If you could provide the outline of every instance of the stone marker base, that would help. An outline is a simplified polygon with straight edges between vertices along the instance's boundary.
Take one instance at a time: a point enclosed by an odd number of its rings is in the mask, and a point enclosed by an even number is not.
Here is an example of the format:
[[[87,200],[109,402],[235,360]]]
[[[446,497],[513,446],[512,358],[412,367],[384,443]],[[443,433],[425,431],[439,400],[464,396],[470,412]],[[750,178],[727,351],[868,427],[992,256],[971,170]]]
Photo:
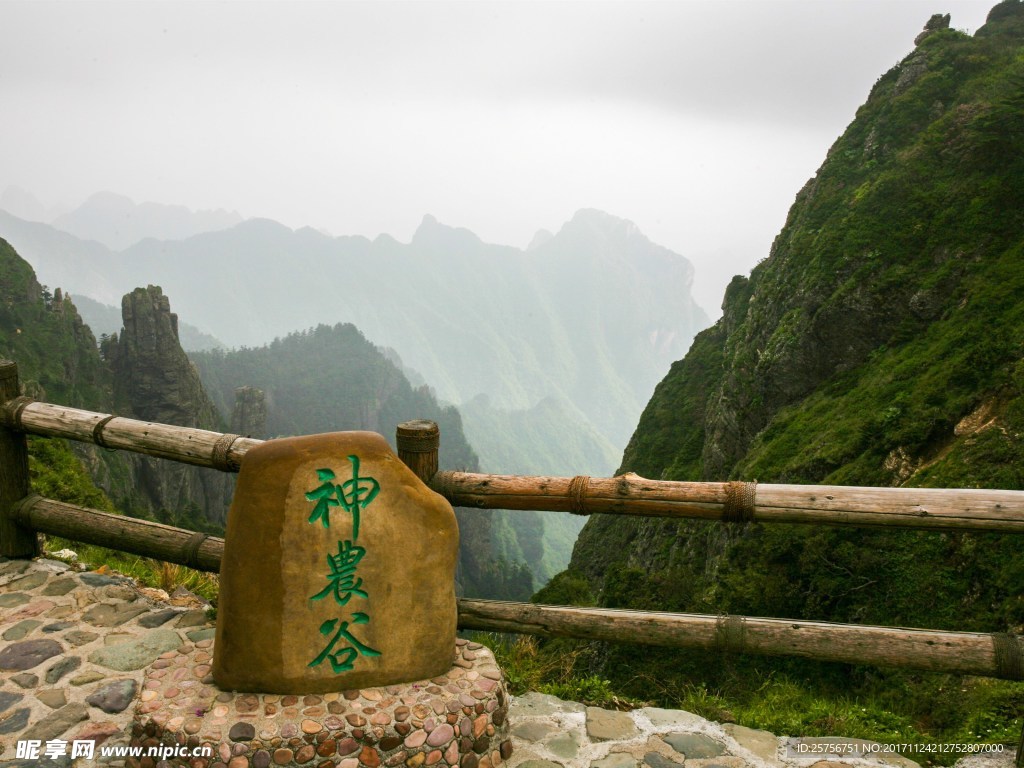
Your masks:
[[[159,755],[128,759],[129,767],[186,766],[193,768],[266,768],[288,766],[355,768],[446,766],[465,768],[496,768],[511,756],[507,717],[508,701],[501,672],[488,648],[457,638],[453,667],[443,676],[400,685],[304,696],[225,692],[217,688],[210,674],[213,639],[206,639],[164,654],[147,669],[133,724],[132,746],[164,748]],[[212,755],[200,758],[193,749],[211,747]]]

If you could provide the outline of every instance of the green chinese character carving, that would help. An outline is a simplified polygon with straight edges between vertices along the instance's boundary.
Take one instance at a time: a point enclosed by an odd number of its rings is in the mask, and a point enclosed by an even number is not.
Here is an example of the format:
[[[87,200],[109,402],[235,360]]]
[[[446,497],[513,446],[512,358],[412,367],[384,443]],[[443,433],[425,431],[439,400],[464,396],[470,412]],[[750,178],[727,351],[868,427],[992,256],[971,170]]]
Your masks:
[[[353,526],[353,532],[352,541],[358,539],[360,511],[371,503],[379,492],[380,488],[377,480],[371,477],[359,478],[359,469],[360,461],[357,456],[351,455],[347,457],[352,464],[353,470],[352,479],[347,481],[338,487],[337,496],[340,503],[352,516]],[[360,481],[365,481],[367,485],[360,485]]]
[[[359,474],[360,458],[351,454],[348,458],[352,465],[352,478],[339,485],[329,482],[335,478],[334,472],[327,468],[317,469],[318,479],[323,481],[319,487],[305,494],[308,501],[316,501],[316,505],[308,520],[311,524],[319,519],[324,527],[329,527],[329,513],[331,507],[340,506],[352,515],[353,541],[358,539],[361,510],[369,505],[379,493],[380,487],[378,481],[371,477],[360,478]]]
[[[345,605],[354,594],[366,599],[369,595],[360,588],[362,584],[362,579],[355,576],[356,566],[365,554],[365,548],[354,545],[351,541],[338,541],[338,554],[326,556],[331,570],[328,576],[328,584],[323,590],[310,598],[312,600],[320,600],[332,592],[336,601],[341,605]]]
[[[328,645],[308,666],[313,667],[318,665],[326,659],[330,661],[331,667],[335,673],[351,670],[354,665],[354,659],[360,654],[370,657],[381,656],[379,652],[362,643],[351,634],[348,621],[341,621],[340,626]],[[320,628],[321,635],[329,635],[339,623],[339,619],[331,619],[324,622]],[[368,614],[357,612],[351,615],[352,624],[364,624],[369,622]],[[343,636],[352,646],[344,647],[334,652],[334,647]]]
[[[335,485],[329,482],[335,478],[334,472],[328,468],[316,469],[319,480],[323,481],[319,487],[305,494],[308,501],[317,501],[313,511],[307,521],[313,523],[319,518],[322,522],[324,528],[329,527],[329,512],[331,507],[338,506],[340,502],[334,497],[337,489]]]

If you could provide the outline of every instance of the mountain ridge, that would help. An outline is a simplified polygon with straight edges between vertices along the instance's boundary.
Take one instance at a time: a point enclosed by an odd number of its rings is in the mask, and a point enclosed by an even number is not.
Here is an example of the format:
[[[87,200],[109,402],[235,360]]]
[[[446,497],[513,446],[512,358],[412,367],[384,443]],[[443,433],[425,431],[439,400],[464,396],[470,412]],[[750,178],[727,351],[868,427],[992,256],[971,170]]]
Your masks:
[[[410,244],[382,236],[372,241],[356,236],[329,237],[308,228],[296,231],[270,220],[248,220],[233,227],[174,241],[144,240],[117,254],[56,231],[0,213],[0,227],[47,281],[109,304],[138,284],[160,284],[174,299],[183,316],[229,345],[257,345],[318,323],[353,322],[379,346],[395,348],[408,365],[425,376],[443,399],[457,404],[485,391],[500,408],[528,408],[550,394],[574,400],[595,427],[616,445],[624,444],[643,403],[673,357],[679,356],[707,317],[689,295],[693,272],[688,260],[629,232],[636,227],[606,213],[598,226],[582,214],[542,245],[529,251],[485,243],[467,230],[445,226],[428,215]],[[339,302],[334,291],[316,287],[327,281],[357,286]]]
[[[1024,488],[1024,240],[1024,4],[1011,0],[997,5],[975,37],[935,24],[899,64],[881,76],[812,179],[799,191],[767,258],[726,288],[722,319],[701,333],[656,388],[623,455],[619,470],[665,480],[892,486]],[[709,614],[730,614],[982,632],[1024,633],[1024,576],[1013,536],[758,524],[735,525],[593,516],[579,535],[569,567],[535,597],[536,601]],[[808,695],[857,696],[868,702],[890,688],[907,689],[911,679],[924,690],[919,696],[889,697],[893,723],[922,723],[941,739],[1017,738],[1021,709],[1018,688],[946,677],[941,678],[798,660],[742,659],[726,663],[714,654],[695,651],[637,653],[625,646],[605,648],[591,667],[641,696],[636,679],[677,691],[697,682],[747,707],[759,697],[750,679],[802,686]],[[771,729],[773,720],[762,713],[757,726]]]
[[[413,417],[437,420],[445,436],[440,452],[441,468],[478,469],[477,458],[463,434],[460,414],[454,407],[439,405],[428,386],[412,387],[396,365],[352,326],[320,327],[288,337],[262,348],[186,354],[179,341],[179,319],[160,286],[139,287],[122,298],[122,328],[97,340],[68,295],[57,287],[52,294],[37,281],[31,266],[5,241],[0,239],[0,356],[17,361],[24,393],[39,400],[152,422],[217,431],[231,430],[260,437],[365,429],[381,432],[393,443],[394,426]],[[222,536],[234,483],[234,475],[126,451],[106,451],[97,445],[56,440],[30,440],[33,489],[54,498]],[[555,569],[549,564],[542,573],[539,561],[551,557],[551,544],[541,538],[543,527],[504,519],[501,512],[458,509],[462,541],[456,574],[460,590],[477,597],[523,599]],[[524,551],[536,555],[537,572],[524,562]],[[561,536],[559,557],[567,557],[569,543]],[[294,375],[296,369],[313,370],[305,379]]]
[[[236,212],[230,212],[222,209],[194,211],[182,205],[170,205],[150,202],[136,203],[129,197],[108,191],[94,193],[74,210],[56,216],[50,223],[58,229],[73,234],[81,239],[99,242],[115,251],[120,251],[143,239],[183,239],[199,233],[226,228],[238,224],[243,218]]]
[[[476,404],[465,427],[493,452],[493,471],[512,471],[505,465],[534,467],[537,473],[608,474],[614,462],[608,457],[625,442],[628,427],[660,373],[660,366],[683,348],[705,316],[688,295],[693,269],[684,258],[651,242],[631,223],[596,210],[583,210],[532,252],[485,243],[468,230],[448,226],[427,214],[409,244],[388,237],[330,236],[309,228],[294,230],[271,219],[250,219],[229,228],[172,241],[144,240],[117,254],[92,242],[75,249],[75,237],[44,225],[19,222],[9,214],[0,214],[0,231],[19,233],[30,249],[65,287],[81,279],[111,295],[123,284],[160,284],[180,315],[219,335],[208,319],[234,335],[220,340],[258,350],[257,333],[237,334],[261,327],[280,332],[314,328],[326,321],[353,322],[377,347],[393,348],[404,369],[417,372],[443,402],[462,403],[486,391],[490,402]],[[523,516],[496,526],[492,541],[510,564],[521,563],[529,552],[541,554],[535,587],[564,566],[579,524],[554,515],[533,515],[529,525]],[[518,423],[530,437],[503,430],[497,437],[509,444],[499,448],[488,430]],[[533,538],[545,528],[558,551],[538,547]],[[538,457],[560,460],[559,467],[539,465]],[[234,386],[259,384],[239,379]]]

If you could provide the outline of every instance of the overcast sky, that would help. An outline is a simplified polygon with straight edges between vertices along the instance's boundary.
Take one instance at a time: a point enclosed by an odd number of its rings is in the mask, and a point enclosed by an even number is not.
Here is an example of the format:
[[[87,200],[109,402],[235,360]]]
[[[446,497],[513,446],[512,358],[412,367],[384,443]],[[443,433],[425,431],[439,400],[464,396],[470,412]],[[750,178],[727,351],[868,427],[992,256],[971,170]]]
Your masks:
[[[538,228],[555,230],[579,208],[593,207],[634,221],[649,238],[691,259],[697,267],[697,299],[715,317],[726,281],[764,258],[798,190],[814,173],[877,79],[913,49],[913,39],[932,13],[952,13],[952,27],[974,33],[996,0],[860,0],[637,2],[211,2],[57,3],[0,1],[0,192],[9,184],[25,187],[46,204],[74,207],[95,191],[110,190],[143,201],[237,210],[243,217],[267,216],[294,228],[309,225],[337,234],[390,234],[406,242],[426,212],[451,225],[469,228],[487,241],[524,247]]]

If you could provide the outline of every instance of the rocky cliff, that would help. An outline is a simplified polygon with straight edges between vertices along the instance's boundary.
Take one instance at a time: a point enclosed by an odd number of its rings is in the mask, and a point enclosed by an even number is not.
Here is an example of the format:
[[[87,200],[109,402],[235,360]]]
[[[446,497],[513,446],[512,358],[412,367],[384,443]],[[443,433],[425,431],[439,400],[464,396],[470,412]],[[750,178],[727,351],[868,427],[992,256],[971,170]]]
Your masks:
[[[179,344],[177,315],[171,312],[169,300],[157,286],[136,289],[122,299],[123,329],[103,340],[101,352],[113,376],[113,413],[142,420],[217,431],[222,429],[221,419],[213,403],[204,390],[198,374]],[[221,472],[119,451],[117,461],[107,457],[108,472],[96,471],[100,484],[123,510],[157,516],[161,521],[193,527],[209,525],[217,529],[225,523],[233,480]],[[127,468],[116,465],[120,462],[127,463]]]
[[[68,402],[74,401],[82,407],[99,407],[109,399],[110,377],[96,350],[96,338],[84,323],[71,299],[58,288],[53,291],[39,283],[31,266],[21,258],[5,240],[0,239],[0,356],[19,361],[21,380],[26,393],[37,399],[53,398]]]
[[[479,470],[478,458],[464,435],[461,413],[454,407],[441,405],[427,386],[413,387],[400,368],[393,351],[390,359],[350,323],[331,326],[324,325],[279,339],[268,345],[225,352],[217,350],[192,354],[205,385],[222,412],[228,412],[233,402],[233,432],[261,437],[277,437],[345,430],[370,430],[380,432],[393,444],[395,426],[405,420],[424,418],[438,422],[442,436],[439,458],[441,469]],[[527,598],[534,586],[532,568],[541,558],[526,560],[525,548],[513,549],[502,544],[523,538],[527,552],[542,549],[543,533],[541,526],[522,531],[499,513],[458,508],[461,542],[457,577],[462,593],[475,596]]]
[[[197,372],[180,346],[177,315],[171,312],[169,299],[158,286],[136,289],[122,299],[122,330],[120,336],[113,334],[104,345],[102,351],[114,375],[114,400],[116,408],[129,410],[136,418],[190,427],[214,428],[220,423],[215,407],[204,391]]]
[[[232,433],[265,440],[266,434],[267,410],[266,396],[263,390],[249,386],[241,386],[236,388],[234,392],[235,398],[231,416],[231,425],[230,429]]]
[[[104,340],[100,351],[89,327],[84,324],[71,300],[58,287],[51,291],[38,283],[31,267],[5,242],[0,240],[0,354],[19,363],[24,392],[37,399],[147,420],[208,429],[220,429],[220,419],[177,339],[177,319],[159,288],[138,289],[125,297],[123,304],[124,330]],[[190,527],[218,528],[224,523],[232,481],[223,474],[124,452],[108,452],[90,444],[74,443],[71,447],[101,489],[113,499],[120,510]],[[33,463],[36,478],[59,494],[61,482],[47,476],[48,467]]]
[[[799,193],[770,252],[748,277],[735,277],[724,296],[722,320],[700,335],[655,391],[624,454],[621,469],[653,478],[870,485],[1024,488],[1024,241],[1024,5],[1014,0],[995,6],[986,25],[971,38],[934,18],[908,57],[881,78],[815,176]],[[574,550],[572,565],[540,598],[556,602],[571,594],[603,605],[993,631],[1020,630],[1024,622],[1024,576],[1019,567],[1019,543],[1006,536],[894,533],[787,526],[745,526],[637,521],[597,516],[586,525]],[[661,654],[660,672],[723,681],[728,675],[719,658]],[[612,651],[605,664],[621,675],[651,674],[651,660]],[[851,688],[865,679],[846,671],[815,670]],[[759,670],[798,669],[765,662]]]

